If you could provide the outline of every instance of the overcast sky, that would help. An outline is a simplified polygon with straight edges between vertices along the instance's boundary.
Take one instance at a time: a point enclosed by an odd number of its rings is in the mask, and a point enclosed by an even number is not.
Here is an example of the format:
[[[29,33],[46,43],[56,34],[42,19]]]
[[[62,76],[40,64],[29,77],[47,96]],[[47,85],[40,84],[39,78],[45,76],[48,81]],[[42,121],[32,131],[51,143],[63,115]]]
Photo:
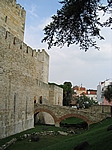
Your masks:
[[[18,2],[26,11],[26,16],[25,33],[24,42],[28,45],[34,49],[45,49],[49,55],[50,56],[49,71],[49,82],[53,82],[58,84],[62,84],[66,81],[70,81],[74,87],[76,85],[81,86],[81,84],[88,89],[97,89],[97,86],[100,82],[110,78],[112,78],[112,30],[106,28],[102,30],[101,34],[105,36],[105,40],[97,42],[100,47],[100,51],[91,48],[86,52],[82,50],[79,49],[78,45],[73,45],[68,48],[68,47],[64,46],[63,48],[54,47],[48,51],[46,43],[41,43],[41,41],[44,36],[43,28],[51,21],[51,16],[55,14],[56,14],[57,10],[61,8],[61,4],[59,4],[58,0],[17,0],[17,4]]]

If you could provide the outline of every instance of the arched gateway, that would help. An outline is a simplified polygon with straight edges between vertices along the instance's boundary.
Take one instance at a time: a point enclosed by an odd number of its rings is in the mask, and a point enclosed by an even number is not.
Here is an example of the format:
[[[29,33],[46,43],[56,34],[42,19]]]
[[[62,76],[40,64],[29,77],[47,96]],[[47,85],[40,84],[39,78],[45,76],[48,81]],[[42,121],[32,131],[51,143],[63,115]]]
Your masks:
[[[40,104],[35,104],[34,109],[34,115],[38,114],[40,112],[44,112],[48,113],[52,116],[54,120],[55,126],[59,127],[60,126],[60,122],[65,119],[67,118],[74,117],[83,119],[88,125],[98,122],[110,116],[109,114],[103,112],[103,113],[99,111],[95,112],[97,111],[93,110],[93,113],[91,109],[83,109],[79,110],[69,107],[54,105],[55,106]]]

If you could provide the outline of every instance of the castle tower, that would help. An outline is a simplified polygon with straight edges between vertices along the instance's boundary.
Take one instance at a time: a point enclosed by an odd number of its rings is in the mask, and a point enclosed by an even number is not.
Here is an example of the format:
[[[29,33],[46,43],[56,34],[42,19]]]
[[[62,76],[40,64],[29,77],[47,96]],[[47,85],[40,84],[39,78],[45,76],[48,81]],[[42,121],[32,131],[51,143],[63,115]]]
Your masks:
[[[47,84],[48,84],[49,69],[49,56],[43,48],[42,51],[38,50],[37,54],[38,58],[38,62],[36,63],[38,63],[37,67],[38,65],[37,69],[38,67],[37,73],[38,71],[38,77],[37,78],[41,81]]]
[[[39,51],[34,50],[23,42],[24,36],[24,30],[26,11],[18,4],[16,4],[16,0],[0,0],[0,139],[23,131],[34,127],[34,98],[38,104],[40,101],[40,97],[42,101],[42,104],[61,105],[63,95],[62,91],[59,87],[53,86],[49,86],[48,82],[49,70],[49,56],[45,50]],[[50,118],[48,115],[47,120],[49,124]]]
[[[6,31],[8,31],[14,35],[16,36],[14,37],[16,37],[23,41],[24,39],[24,34],[25,22],[26,12],[23,7],[22,7],[18,4],[16,4],[16,0],[0,0],[0,25],[6,29]]]

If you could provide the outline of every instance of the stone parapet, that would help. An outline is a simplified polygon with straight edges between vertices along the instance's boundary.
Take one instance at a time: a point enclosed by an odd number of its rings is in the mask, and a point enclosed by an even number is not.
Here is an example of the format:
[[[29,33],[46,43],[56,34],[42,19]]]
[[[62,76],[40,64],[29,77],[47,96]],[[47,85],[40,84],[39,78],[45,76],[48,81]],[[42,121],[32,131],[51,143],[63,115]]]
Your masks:
[[[32,76],[36,76],[34,77],[37,78],[41,81],[47,83],[48,83],[48,78],[49,62],[49,56],[46,52],[45,50],[40,51],[40,50],[37,51],[33,49],[26,44],[22,41],[9,32],[4,28],[0,26],[0,38],[2,43],[1,44],[1,51],[5,51],[4,52],[5,57],[7,55],[8,58],[10,57],[11,59],[11,53],[13,53],[14,57],[12,55],[12,62],[16,63],[14,59],[18,62],[18,65],[22,65],[20,67],[24,66],[26,64],[27,66],[29,65],[34,68],[34,71],[29,69],[30,73],[31,71]],[[23,72],[25,71],[27,67],[26,66],[23,71]],[[5,60],[5,61],[9,62],[8,61],[8,60],[9,59]],[[8,55],[8,53],[10,53],[9,56]],[[15,58],[16,56],[17,58],[17,59]]]
[[[91,109],[80,109],[78,110],[70,107],[66,107],[55,105],[45,105],[35,104],[34,109],[34,114],[41,112],[46,112],[50,114],[53,118],[56,126],[59,126],[60,122],[65,119],[71,117],[73,117],[80,118],[86,122],[87,122],[88,125],[99,122],[102,120],[108,118],[106,117],[111,117],[111,114],[104,113],[91,111]]]

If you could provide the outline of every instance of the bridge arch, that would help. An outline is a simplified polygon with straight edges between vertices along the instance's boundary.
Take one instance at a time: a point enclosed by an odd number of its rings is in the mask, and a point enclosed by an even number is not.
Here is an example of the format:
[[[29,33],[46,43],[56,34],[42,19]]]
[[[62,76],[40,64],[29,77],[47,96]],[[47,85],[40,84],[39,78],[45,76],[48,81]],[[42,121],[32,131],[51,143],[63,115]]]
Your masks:
[[[51,115],[54,120],[54,123],[56,127],[60,127],[60,125],[61,121],[67,118],[74,117],[83,119],[88,125],[89,127],[89,125],[100,121],[106,118],[107,117],[111,117],[109,116],[111,115],[106,113],[110,111],[110,106],[108,111],[107,108],[103,110],[103,114],[102,111],[102,106],[99,110],[99,106],[96,106],[92,108],[89,110],[77,110],[67,107],[55,105],[51,105],[39,104],[36,103],[34,106],[34,116],[40,112],[45,112]]]
[[[77,118],[81,118],[83,120],[89,125],[91,124],[91,121],[87,119],[87,118],[82,115],[78,114],[67,114],[63,116],[58,119],[58,121],[59,125],[61,121],[67,118],[73,117]]]
[[[49,114],[53,117],[54,121],[54,123],[57,122],[57,118],[52,111],[49,110],[44,108],[39,108],[34,111],[34,116],[38,114],[40,112],[45,112]]]

